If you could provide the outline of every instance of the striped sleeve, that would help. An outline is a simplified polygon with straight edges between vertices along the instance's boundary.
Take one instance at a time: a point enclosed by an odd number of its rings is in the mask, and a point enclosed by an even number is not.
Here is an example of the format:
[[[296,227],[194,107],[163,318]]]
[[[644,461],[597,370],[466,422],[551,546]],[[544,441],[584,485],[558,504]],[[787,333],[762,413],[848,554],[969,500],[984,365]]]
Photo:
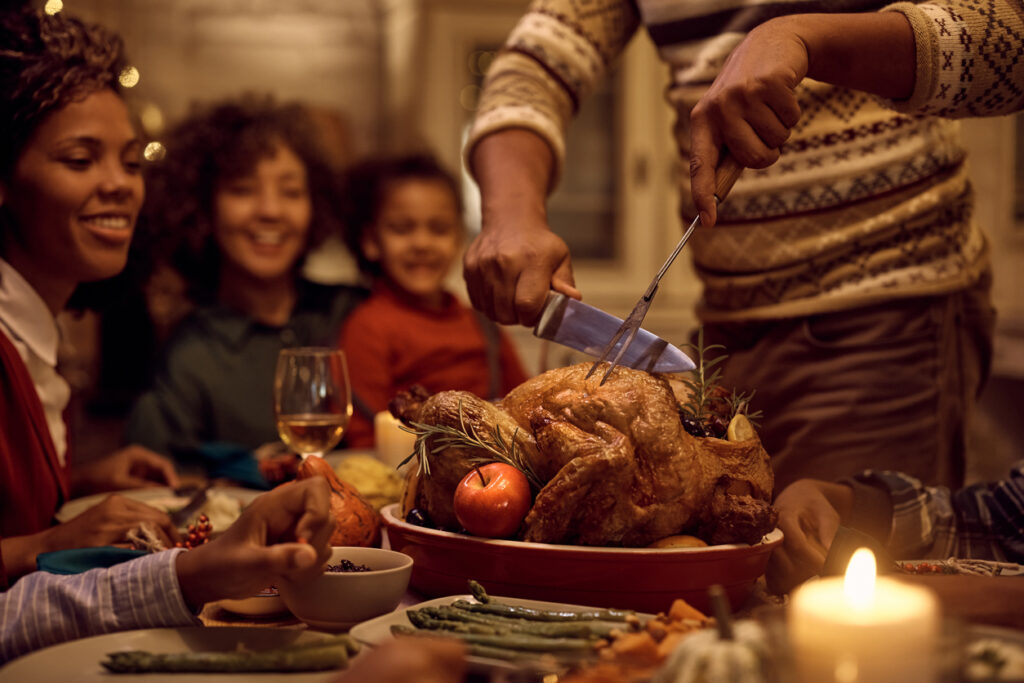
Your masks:
[[[917,58],[915,90],[908,100],[886,102],[892,108],[905,113],[932,115],[954,118],[1003,115],[1024,109],[1024,7],[1019,0],[933,0],[927,3],[897,2],[882,10],[901,12],[911,24],[915,38]]]
[[[37,571],[20,579],[5,593],[0,594],[0,663],[37,649],[69,640],[111,632],[142,628],[188,626],[200,623],[184,602],[176,574],[176,556],[183,550],[177,549],[150,555],[106,569],[94,569],[81,574],[64,576]]]
[[[942,487],[926,487],[919,481],[902,473],[885,471],[867,471],[855,477],[859,482],[887,490],[892,502],[893,515],[888,547],[894,557],[904,559],[945,559],[949,558],[976,559],[1024,563],[1024,460],[1016,464],[1006,479],[968,486],[953,493]]]
[[[634,4],[623,0],[594,0],[585,4],[574,0],[534,0],[507,39],[500,53],[488,70],[472,128],[465,147],[465,155],[468,160],[476,143],[490,133],[509,128],[525,128],[541,136],[552,149],[556,162],[551,185],[557,184],[565,158],[565,132],[580,102],[588,96],[602,80],[639,26],[640,18]]]

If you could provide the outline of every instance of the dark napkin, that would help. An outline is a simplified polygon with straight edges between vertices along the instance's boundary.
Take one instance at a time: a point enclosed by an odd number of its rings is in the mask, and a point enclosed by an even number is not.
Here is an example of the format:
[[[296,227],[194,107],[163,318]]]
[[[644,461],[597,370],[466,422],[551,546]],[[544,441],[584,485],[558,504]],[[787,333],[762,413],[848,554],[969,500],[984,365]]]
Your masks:
[[[39,570],[55,574],[75,574],[84,572],[94,568],[105,568],[149,554],[145,551],[111,546],[72,549],[41,553],[37,557],[37,566]]]

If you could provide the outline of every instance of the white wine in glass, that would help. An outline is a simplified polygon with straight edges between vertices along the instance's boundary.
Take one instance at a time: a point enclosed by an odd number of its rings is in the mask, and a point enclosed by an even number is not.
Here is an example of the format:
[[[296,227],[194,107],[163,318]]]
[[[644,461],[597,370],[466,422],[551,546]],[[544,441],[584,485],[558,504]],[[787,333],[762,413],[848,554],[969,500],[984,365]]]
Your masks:
[[[322,455],[330,450],[340,441],[349,422],[352,412],[350,387],[345,356],[342,350],[317,347],[300,347],[280,350],[276,368],[274,387],[275,414],[278,432],[283,441],[292,449],[303,456]]]

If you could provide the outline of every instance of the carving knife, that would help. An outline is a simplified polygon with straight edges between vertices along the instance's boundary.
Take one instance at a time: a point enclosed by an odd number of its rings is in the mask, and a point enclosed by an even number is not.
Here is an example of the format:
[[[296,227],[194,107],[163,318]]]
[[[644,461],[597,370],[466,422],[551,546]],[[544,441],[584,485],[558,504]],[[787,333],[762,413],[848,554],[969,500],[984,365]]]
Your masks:
[[[550,291],[543,312],[534,329],[534,335],[574,349],[595,357],[600,357],[608,341],[617,331],[623,320],[601,310],[557,292]],[[695,364],[682,350],[642,328],[618,364],[650,372],[685,372],[695,369]]]

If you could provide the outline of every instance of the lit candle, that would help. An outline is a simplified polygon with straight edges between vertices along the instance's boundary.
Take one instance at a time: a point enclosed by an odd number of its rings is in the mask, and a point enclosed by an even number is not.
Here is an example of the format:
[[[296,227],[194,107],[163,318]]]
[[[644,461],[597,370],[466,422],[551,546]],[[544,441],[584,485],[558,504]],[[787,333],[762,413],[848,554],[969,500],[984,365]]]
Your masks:
[[[884,577],[876,577],[875,558],[869,549],[861,548],[854,553],[844,578],[826,578],[804,584],[793,593],[789,610],[788,629],[798,681],[809,683],[933,683],[938,680],[937,666],[940,619],[938,604],[934,594],[928,589]]]
[[[374,429],[375,445],[377,456],[380,460],[392,467],[396,467],[414,451],[415,435],[405,431],[401,427],[401,422],[395,418],[386,410],[375,414]]]

